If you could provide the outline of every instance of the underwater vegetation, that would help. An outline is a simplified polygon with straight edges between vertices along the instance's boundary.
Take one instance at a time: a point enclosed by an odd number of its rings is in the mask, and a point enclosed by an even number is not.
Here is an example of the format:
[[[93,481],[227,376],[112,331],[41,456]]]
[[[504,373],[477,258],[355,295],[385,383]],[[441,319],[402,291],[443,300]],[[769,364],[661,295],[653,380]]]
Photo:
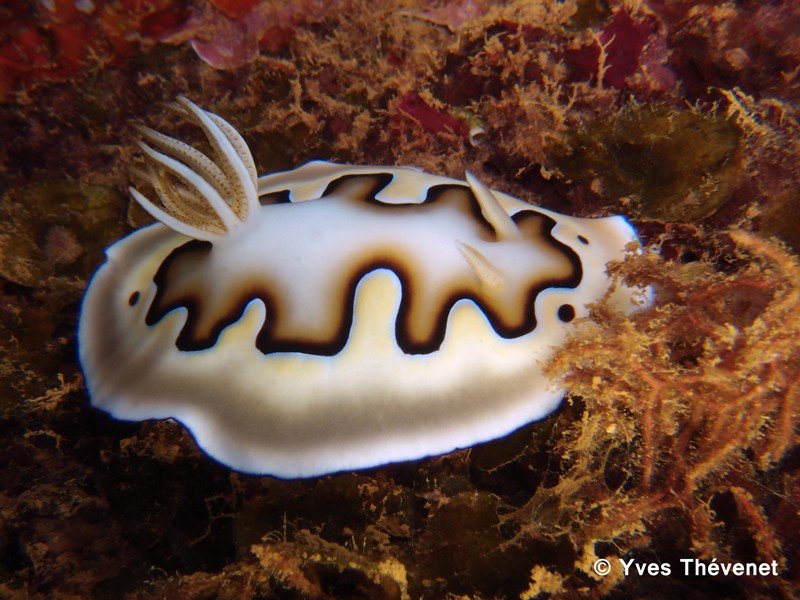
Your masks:
[[[798,441],[800,380],[795,374],[798,296],[795,280],[800,264],[785,248],[743,230],[729,232],[738,259],[747,263],[733,274],[716,273],[699,263],[665,265],[653,256],[639,256],[622,267],[630,279],[651,281],[660,303],[624,321],[598,306],[596,316],[562,349],[549,367],[566,380],[576,402],[585,404],[585,420],[559,440],[562,458],[579,477],[563,479],[553,490],[560,503],[548,509],[562,514],[555,523],[569,523],[563,533],[581,549],[593,544],[581,539],[583,531],[607,529],[608,538],[631,540],[630,557],[658,556],[663,561],[676,551],[707,560],[774,560],[790,569],[798,548],[782,534],[797,529],[795,478],[789,466]],[[672,527],[673,548],[655,547],[647,530]],[[593,551],[602,558],[616,555],[614,547],[593,545]]]
[[[576,181],[595,181],[605,195],[635,199],[637,210],[643,217],[671,221],[675,220],[696,221],[712,215],[730,196],[740,163],[736,155],[741,132],[734,122],[723,115],[708,114],[656,105],[639,106],[633,105],[611,116],[592,121],[569,132],[564,140],[547,148],[550,163],[564,176]]]
[[[12,598],[79,597],[176,598],[584,598],[794,598],[800,591],[800,391],[798,387],[800,148],[800,7],[788,0],[772,2],[395,0],[378,5],[361,0],[104,2],[11,0],[0,7],[0,399],[0,596]],[[381,165],[409,165],[460,179],[468,168],[491,187],[553,210],[582,217],[625,214],[638,230],[646,251],[610,268],[619,281],[653,286],[655,304],[627,318],[616,316],[600,300],[546,369],[569,393],[559,413],[497,441],[422,461],[296,481],[240,475],[212,462],[174,422],[119,423],[90,408],[76,357],[75,328],[82,293],[106,246],[151,219],[128,198],[129,168],[136,150],[128,124],[132,118],[200,143],[192,129],[173,131],[165,103],[183,93],[232,123],[248,141],[260,174],[291,168],[313,159]],[[683,577],[679,560],[776,563],[776,575]],[[624,575],[618,559],[674,565],[670,576]],[[609,559],[612,570],[603,578],[592,569],[596,560]]]

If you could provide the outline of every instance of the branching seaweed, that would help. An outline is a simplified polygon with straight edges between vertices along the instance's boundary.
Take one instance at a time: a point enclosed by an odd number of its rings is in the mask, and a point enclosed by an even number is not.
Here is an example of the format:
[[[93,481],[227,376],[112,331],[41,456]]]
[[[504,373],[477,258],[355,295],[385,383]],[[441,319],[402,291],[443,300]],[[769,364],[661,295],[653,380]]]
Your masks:
[[[600,305],[550,364],[550,373],[561,378],[575,400],[585,401],[584,417],[561,442],[563,455],[571,461],[555,488],[540,491],[524,509],[532,521],[527,535],[568,536],[578,553],[594,553],[599,544],[613,543],[609,557],[632,558],[650,542],[665,518],[688,526],[685,553],[700,559],[776,561],[780,569],[786,568],[787,532],[779,521],[765,514],[764,505],[789,503],[795,511],[797,499],[789,493],[793,468],[785,459],[800,440],[800,377],[797,373],[800,329],[800,262],[781,245],[740,229],[728,233],[742,259],[749,258],[748,266],[728,276],[690,265],[666,264],[654,255],[642,254],[613,270],[633,284],[652,283],[658,303],[627,320]],[[542,521],[540,511],[546,496],[557,496],[560,516]],[[787,582],[751,582],[752,586],[769,586],[790,598],[797,591]],[[742,551],[741,537],[750,539],[752,553]],[[735,536],[726,530],[735,523],[740,526]],[[586,575],[591,562],[575,568]],[[604,580],[603,588],[620,582]]]

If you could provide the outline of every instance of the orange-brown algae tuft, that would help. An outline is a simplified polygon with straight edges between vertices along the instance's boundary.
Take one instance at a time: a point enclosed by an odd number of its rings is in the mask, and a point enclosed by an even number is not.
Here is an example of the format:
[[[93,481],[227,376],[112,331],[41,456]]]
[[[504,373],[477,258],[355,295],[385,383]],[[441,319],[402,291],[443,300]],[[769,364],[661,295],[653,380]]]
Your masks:
[[[647,560],[654,548],[671,538],[660,559],[678,565],[678,558],[696,557],[704,560],[777,561],[780,570],[787,568],[795,544],[790,532],[799,524],[791,515],[800,424],[800,380],[795,373],[800,357],[796,342],[800,333],[800,262],[781,245],[740,229],[728,234],[745,266],[731,274],[719,274],[706,263],[666,263],[650,253],[635,257],[613,271],[627,281],[652,284],[658,303],[624,320],[600,303],[549,365],[549,371],[569,388],[572,401],[583,407],[581,416],[558,443],[565,468],[556,486],[536,494],[526,507],[531,517],[530,530],[556,539],[566,536],[578,557],[590,550],[602,558]],[[790,598],[793,587],[787,580],[749,581],[744,585],[754,594],[772,588]],[[564,577],[563,585],[572,590],[588,574],[588,566],[577,560]],[[682,534],[668,531],[680,523]],[[600,589],[612,587],[605,580]]]

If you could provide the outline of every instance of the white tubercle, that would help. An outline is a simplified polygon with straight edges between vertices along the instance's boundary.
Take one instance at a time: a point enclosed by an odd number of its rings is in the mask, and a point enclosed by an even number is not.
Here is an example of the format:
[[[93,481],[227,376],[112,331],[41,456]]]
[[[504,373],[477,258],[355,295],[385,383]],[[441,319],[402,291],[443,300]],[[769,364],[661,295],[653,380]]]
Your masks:
[[[497,236],[497,241],[506,241],[520,239],[521,234],[517,226],[509,215],[503,208],[491,190],[487,187],[470,172],[466,170],[466,180],[469,184],[481,208],[482,213],[486,219],[493,227]]]

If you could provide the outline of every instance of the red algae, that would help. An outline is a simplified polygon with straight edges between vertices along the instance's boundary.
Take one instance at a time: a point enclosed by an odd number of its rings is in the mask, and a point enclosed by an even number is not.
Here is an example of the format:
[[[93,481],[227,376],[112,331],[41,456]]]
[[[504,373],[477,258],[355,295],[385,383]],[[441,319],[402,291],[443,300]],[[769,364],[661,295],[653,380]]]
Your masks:
[[[662,26],[654,15],[634,15],[624,8],[615,12],[610,22],[605,25],[599,33],[592,32],[590,42],[568,50],[564,58],[574,81],[592,81],[599,85],[604,85],[641,92],[654,91],[667,92],[676,84],[676,78],[667,61],[669,55]]]
[[[396,107],[398,113],[414,122],[428,133],[435,134],[449,132],[466,139],[469,134],[469,129],[467,124],[444,111],[438,110],[428,105],[418,94],[412,92],[402,97]]]

